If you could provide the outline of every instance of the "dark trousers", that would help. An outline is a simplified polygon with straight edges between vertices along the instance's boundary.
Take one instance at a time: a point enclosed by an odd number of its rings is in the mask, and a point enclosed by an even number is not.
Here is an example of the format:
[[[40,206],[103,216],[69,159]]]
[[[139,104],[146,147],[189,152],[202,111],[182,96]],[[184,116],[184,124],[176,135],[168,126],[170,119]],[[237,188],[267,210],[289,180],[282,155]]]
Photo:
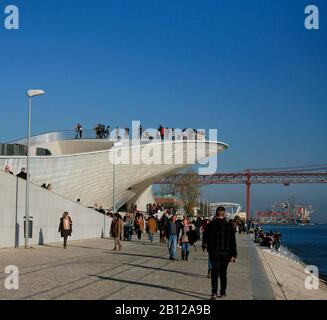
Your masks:
[[[137,231],[137,233],[138,239],[141,240],[142,232],[139,228]]]
[[[68,246],[67,245],[67,241],[69,234],[70,231],[68,230],[63,230],[64,243],[64,247]]]
[[[227,270],[229,262],[229,254],[222,252],[209,252],[209,257],[212,268],[211,275],[212,294],[218,294],[218,278],[219,276],[220,284],[220,294],[224,294],[226,293],[227,281]]]

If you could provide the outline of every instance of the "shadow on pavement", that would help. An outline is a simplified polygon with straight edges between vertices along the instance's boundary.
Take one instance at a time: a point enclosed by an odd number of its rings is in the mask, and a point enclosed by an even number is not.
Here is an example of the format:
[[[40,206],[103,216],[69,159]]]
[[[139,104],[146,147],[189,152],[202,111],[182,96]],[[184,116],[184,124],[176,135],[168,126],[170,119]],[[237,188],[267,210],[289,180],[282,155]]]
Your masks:
[[[129,285],[135,285],[143,287],[153,288],[157,289],[164,290],[176,293],[190,297],[203,300],[207,300],[210,298],[205,298],[204,296],[200,296],[197,292],[194,292],[186,290],[173,288],[164,286],[146,283],[142,282],[138,282],[129,280],[117,279],[118,278],[109,277],[94,275],[90,274],[89,276],[97,277],[98,279],[102,280],[113,281],[123,283]]]
[[[116,255],[134,256],[132,257],[150,258],[155,259],[169,260],[168,257],[156,256],[143,254],[137,254],[129,253],[122,251],[111,251],[109,253],[114,255],[118,254]],[[168,254],[166,255],[168,256]]]
[[[176,270],[168,269],[164,269],[156,267],[147,266],[135,264],[127,264],[125,265],[136,267],[153,270],[161,271],[166,272],[175,273],[187,276],[199,278],[203,279],[207,279],[207,277],[203,275],[194,273],[180,271]]]

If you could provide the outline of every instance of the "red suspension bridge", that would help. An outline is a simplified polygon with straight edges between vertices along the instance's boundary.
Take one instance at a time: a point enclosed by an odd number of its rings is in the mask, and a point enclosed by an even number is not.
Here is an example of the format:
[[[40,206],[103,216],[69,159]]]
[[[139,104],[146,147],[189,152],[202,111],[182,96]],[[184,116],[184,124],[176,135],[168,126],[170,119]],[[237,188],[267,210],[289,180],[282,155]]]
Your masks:
[[[282,184],[287,187],[291,184],[318,184],[327,183],[327,165],[317,165],[315,166],[310,166],[286,168],[270,169],[248,169],[243,171],[232,173],[218,173],[210,175],[200,175],[191,173],[189,174],[175,174],[164,178],[156,182],[156,184],[173,184],[178,185],[191,182],[200,186],[203,186],[215,184],[238,184],[246,186],[246,209],[247,217],[250,218],[250,188],[252,184]]]

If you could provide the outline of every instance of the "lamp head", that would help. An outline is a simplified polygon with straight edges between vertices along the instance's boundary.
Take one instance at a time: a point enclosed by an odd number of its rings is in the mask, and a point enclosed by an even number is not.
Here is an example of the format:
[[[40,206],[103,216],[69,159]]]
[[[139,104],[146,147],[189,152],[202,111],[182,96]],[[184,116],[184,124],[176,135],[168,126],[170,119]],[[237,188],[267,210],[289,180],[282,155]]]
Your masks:
[[[31,89],[29,90],[28,90],[26,94],[27,94],[28,97],[33,97],[43,95],[46,93],[42,90],[39,90]]]

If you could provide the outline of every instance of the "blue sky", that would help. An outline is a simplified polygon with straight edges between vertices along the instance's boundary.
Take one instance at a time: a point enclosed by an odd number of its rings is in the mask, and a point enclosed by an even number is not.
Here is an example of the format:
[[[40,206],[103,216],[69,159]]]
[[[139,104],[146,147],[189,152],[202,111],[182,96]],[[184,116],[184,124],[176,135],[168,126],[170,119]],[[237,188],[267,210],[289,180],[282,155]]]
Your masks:
[[[220,171],[234,171],[246,168],[282,167],[326,163],[327,69],[326,1],[278,0],[221,1],[207,0],[156,0],[100,0],[88,1],[66,0],[40,0],[18,1],[0,0],[0,11],[8,4],[16,4],[20,10],[20,30],[8,31],[3,26],[4,14],[0,15],[1,71],[0,84],[0,142],[23,137],[26,131],[26,89],[34,87],[45,89],[48,94],[34,102],[33,119],[34,133],[71,128],[78,121],[90,129],[98,122],[129,127],[132,120],[141,120],[144,127],[157,127],[161,123],[169,127],[218,128],[219,139],[230,145],[230,149],[219,157]],[[318,208],[316,219],[327,221],[326,186],[263,186],[253,188],[253,209],[266,208],[273,201],[293,196]],[[242,186],[214,186],[205,189],[204,196],[211,200],[225,200],[244,203],[245,191]],[[304,28],[304,7],[309,4],[316,4],[320,10],[320,30],[310,32]]]

